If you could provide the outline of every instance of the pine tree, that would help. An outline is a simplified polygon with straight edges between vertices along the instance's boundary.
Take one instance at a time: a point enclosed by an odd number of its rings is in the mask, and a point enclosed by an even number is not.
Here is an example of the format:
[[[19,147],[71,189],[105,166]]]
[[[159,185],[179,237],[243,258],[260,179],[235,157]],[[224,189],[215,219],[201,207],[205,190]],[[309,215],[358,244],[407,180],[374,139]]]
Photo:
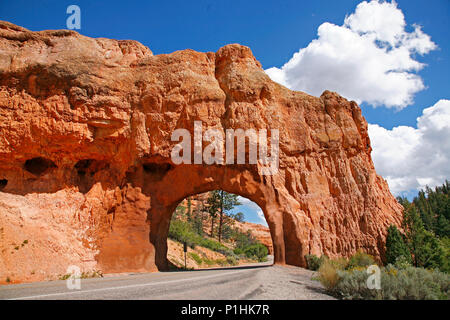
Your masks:
[[[217,212],[219,215],[218,239],[220,243],[222,239],[222,231],[224,224],[228,221],[225,216],[227,215],[229,211],[233,209],[236,206],[241,204],[238,200],[238,195],[228,193],[222,190],[216,190],[211,192],[207,202],[208,204],[208,211],[211,217],[211,237],[213,237],[214,224]]]
[[[413,199],[413,203],[423,223],[425,229],[432,232],[439,237],[450,237],[450,228],[446,227],[450,224],[450,196],[449,198],[450,186],[449,181],[446,180],[442,186],[438,186],[433,189],[427,187],[423,190],[419,191],[418,195]],[[404,207],[408,207],[408,201],[403,198],[398,198],[399,201]]]
[[[192,216],[192,212],[191,197],[188,197],[187,200],[187,220],[190,221]]]
[[[407,244],[413,258],[413,263],[415,267],[434,268],[438,268],[443,265],[445,253],[439,241],[431,231],[426,230],[415,206],[412,203],[409,207],[405,208],[404,213],[403,227],[406,233]]]
[[[222,232],[224,224],[228,221],[231,221],[231,219],[225,219],[228,214],[228,212],[234,208],[236,206],[241,204],[238,200],[238,195],[233,194],[225,192],[222,189],[220,193],[221,199],[221,203],[219,221],[219,228],[218,239],[220,243],[222,239]]]
[[[214,238],[214,227],[215,219],[220,208],[220,195],[219,190],[215,190],[215,191],[210,192],[207,202],[208,208],[208,212],[211,218],[211,229],[210,236]]]
[[[443,266],[445,253],[438,239],[432,232],[425,230],[421,230],[416,236],[417,240],[420,244],[415,248],[414,255],[416,263],[416,266],[425,268],[430,269],[439,269]]]
[[[388,234],[386,240],[386,259],[387,263],[394,264],[398,258],[403,257],[407,262],[411,263],[411,255],[409,250],[404,240],[403,236],[396,226],[392,225],[388,229]]]
[[[440,215],[437,220],[436,227],[435,229],[438,236],[445,237],[449,235],[450,235],[450,221],[447,219],[446,219],[444,215]]]

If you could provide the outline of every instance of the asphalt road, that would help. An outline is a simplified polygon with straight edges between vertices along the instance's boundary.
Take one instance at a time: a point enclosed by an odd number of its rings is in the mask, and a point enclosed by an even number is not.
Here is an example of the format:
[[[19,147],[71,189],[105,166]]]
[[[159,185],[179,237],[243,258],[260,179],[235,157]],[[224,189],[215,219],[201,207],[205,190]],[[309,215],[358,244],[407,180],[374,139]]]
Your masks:
[[[326,295],[318,282],[311,279],[313,273],[305,269],[287,266],[271,266],[269,262],[246,266],[190,271],[125,274],[88,279],[81,279],[81,289],[68,289],[65,280],[0,286],[0,299],[29,299],[33,300],[44,299],[58,300],[73,299],[77,300],[102,299],[196,299],[228,299],[232,300],[259,299],[333,299]]]

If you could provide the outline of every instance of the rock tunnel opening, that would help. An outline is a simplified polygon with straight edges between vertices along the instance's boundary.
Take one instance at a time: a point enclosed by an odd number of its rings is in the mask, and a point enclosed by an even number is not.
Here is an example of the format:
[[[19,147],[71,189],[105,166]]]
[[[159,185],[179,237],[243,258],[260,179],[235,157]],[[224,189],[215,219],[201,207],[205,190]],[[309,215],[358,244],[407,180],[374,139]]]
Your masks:
[[[233,266],[256,263],[273,263],[273,247],[271,234],[262,209],[258,205],[247,198],[220,190],[214,190],[186,197],[178,204],[171,217],[167,241],[167,259],[170,269],[198,269]],[[186,255],[183,253],[186,248]]]
[[[52,160],[41,157],[34,157],[36,158],[29,159],[25,161],[24,168],[27,171],[37,176],[40,176],[52,169],[57,167],[55,163]]]
[[[0,179],[0,191],[4,189],[6,186],[8,182],[8,180],[6,179]]]

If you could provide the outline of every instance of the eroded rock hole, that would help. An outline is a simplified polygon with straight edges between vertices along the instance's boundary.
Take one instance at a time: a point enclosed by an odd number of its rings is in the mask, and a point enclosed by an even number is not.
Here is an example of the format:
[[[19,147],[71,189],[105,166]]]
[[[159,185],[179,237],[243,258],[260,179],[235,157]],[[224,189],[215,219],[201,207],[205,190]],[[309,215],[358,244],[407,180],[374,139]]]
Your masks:
[[[41,157],[37,157],[25,161],[24,169],[33,174],[39,176],[43,174],[49,170],[57,167],[55,163],[52,161],[48,159]]]
[[[92,176],[97,172],[101,170],[109,168],[109,164],[107,162],[93,159],[82,159],[84,160],[79,160],[75,165],[74,167],[80,177],[84,177],[88,175]]]
[[[170,164],[166,163],[145,163],[147,164],[143,164],[143,168],[145,172],[145,173],[150,174],[153,178],[157,180],[161,180],[167,173],[167,172],[173,168],[174,167]]]
[[[110,177],[110,172],[108,171],[110,168],[110,164],[104,160],[88,159],[82,159],[77,162],[74,166],[74,170],[76,173],[75,181],[79,188],[80,192],[85,193],[89,191],[96,182],[104,180],[106,178]]]
[[[6,186],[8,182],[8,180],[6,179],[0,179],[0,190],[3,190]]]
[[[83,176],[87,173],[86,172],[94,160],[90,159],[84,159],[86,160],[81,160],[76,163],[75,166],[74,166],[77,171],[78,175]]]

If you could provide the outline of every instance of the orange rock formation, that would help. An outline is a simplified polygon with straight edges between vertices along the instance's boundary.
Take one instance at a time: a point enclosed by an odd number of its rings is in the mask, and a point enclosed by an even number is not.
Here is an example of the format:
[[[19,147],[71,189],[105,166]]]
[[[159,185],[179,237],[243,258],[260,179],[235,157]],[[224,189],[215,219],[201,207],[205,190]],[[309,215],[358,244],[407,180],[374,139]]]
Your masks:
[[[263,210],[271,232],[276,263],[305,266],[305,253],[326,254],[332,257],[350,255],[360,248],[381,258],[388,224],[400,224],[401,207],[390,193],[386,181],[376,174],[370,155],[371,149],[366,123],[357,104],[327,90],[319,97],[292,91],[270,80],[249,48],[235,44],[225,46],[217,52],[200,53],[190,49],[157,56],[139,42],[89,38],[68,30],[33,32],[6,22],[0,22],[0,282],[7,277],[12,281],[40,280],[65,273],[68,265],[78,265],[84,270],[100,269],[104,272],[153,271],[166,268],[167,234],[171,215],[178,203],[188,196],[216,189],[241,195],[257,203]],[[203,121],[203,129],[276,128],[280,133],[280,161],[278,174],[262,176],[258,171],[259,165],[175,165],[169,156],[174,145],[170,138],[176,128],[192,129],[195,120]]]

